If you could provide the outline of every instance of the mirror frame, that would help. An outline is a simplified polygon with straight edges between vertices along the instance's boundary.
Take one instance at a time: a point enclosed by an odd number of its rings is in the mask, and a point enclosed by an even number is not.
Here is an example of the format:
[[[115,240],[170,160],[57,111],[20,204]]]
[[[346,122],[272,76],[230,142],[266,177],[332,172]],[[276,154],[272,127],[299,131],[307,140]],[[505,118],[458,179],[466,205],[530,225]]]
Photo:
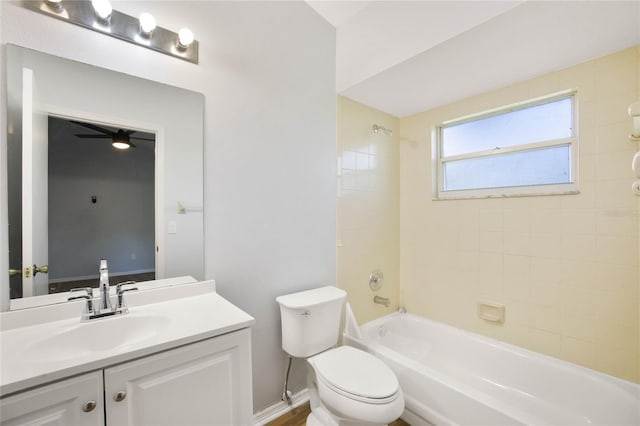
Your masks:
[[[11,95],[10,85],[15,85],[18,77],[21,85],[22,67],[31,66],[41,73],[57,73],[58,77],[46,75],[45,80],[54,80],[61,87],[47,88],[43,109],[49,115],[107,125],[126,127],[156,134],[155,208],[156,279],[183,276],[191,276],[197,279],[204,279],[204,232],[203,213],[204,175],[203,158],[204,132],[204,98],[202,94],[83,63],[18,46],[8,44],[3,46],[5,61],[7,116],[7,144],[21,140],[21,105]],[[79,84],[72,101],[51,102],[53,94],[72,89],[71,82]],[[94,89],[100,101],[99,106],[91,104],[89,108],[77,108],[83,102],[74,98],[88,102],[87,89]],[[114,107],[122,105],[122,99],[117,96],[125,96],[135,107],[136,111],[125,113]],[[173,221],[184,235],[166,237],[167,231]],[[1,296],[9,299],[7,280]],[[180,211],[180,204],[197,207]],[[50,64],[48,68],[37,69],[34,65]],[[162,113],[158,113],[155,109],[162,108]],[[47,299],[48,294],[37,298]],[[2,273],[7,278],[8,270]]]

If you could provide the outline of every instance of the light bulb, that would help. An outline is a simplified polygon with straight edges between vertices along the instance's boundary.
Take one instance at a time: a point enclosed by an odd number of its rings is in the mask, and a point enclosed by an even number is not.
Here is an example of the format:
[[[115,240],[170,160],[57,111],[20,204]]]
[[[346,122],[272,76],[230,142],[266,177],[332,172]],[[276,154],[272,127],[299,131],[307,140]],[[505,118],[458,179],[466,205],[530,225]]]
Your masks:
[[[139,25],[140,31],[143,35],[148,36],[151,34],[156,27],[156,20],[151,14],[144,12],[139,17]]]
[[[110,20],[113,9],[111,4],[109,0],[92,0],[92,5],[94,9],[96,16],[103,22],[107,22]]]
[[[194,35],[192,31],[186,28],[184,28],[179,31],[177,44],[178,48],[182,49],[186,49],[193,43],[194,39]]]
[[[130,148],[130,144],[126,142],[118,141],[113,141],[112,144],[113,147],[120,150],[125,150]]]
[[[62,1],[63,0],[46,0],[46,5],[52,10],[56,12],[59,12],[63,10]]]

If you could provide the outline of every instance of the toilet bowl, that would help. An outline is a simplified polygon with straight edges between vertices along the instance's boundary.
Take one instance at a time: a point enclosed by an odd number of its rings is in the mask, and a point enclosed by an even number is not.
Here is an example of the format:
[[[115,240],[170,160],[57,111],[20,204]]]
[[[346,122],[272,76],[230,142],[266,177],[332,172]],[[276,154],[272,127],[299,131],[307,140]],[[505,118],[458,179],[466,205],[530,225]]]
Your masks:
[[[321,404],[326,409],[336,418],[348,422],[355,422],[359,424],[386,424],[395,420],[401,415],[404,409],[404,398],[396,376],[388,366],[374,356],[359,349],[347,346],[343,346],[320,353],[307,359],[315,375],[315,382]]]
[[[335,287],[328,286],[282,296],[275,298],[280,305],[282,324],[282,339],[283,349],[292,357],[305,358],[309,367],[308,376],[308,386],[312,411],[307,420],[307,425],[311,426],[384,425],[397,419],[404,411],[404,397],[395,374],[385,363],[371,354],[357,348],[346,346],[337,347],[340,322],[343,307],[346,300],[346,292]]]

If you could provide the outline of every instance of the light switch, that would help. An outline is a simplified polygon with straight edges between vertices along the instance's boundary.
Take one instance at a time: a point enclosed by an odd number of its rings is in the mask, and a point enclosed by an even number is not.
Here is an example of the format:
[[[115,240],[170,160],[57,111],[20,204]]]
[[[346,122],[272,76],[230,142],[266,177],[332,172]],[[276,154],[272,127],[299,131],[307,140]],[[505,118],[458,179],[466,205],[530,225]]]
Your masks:
[[[168,224],[168,234],[175,234],[177,233],[176,222],[174,221],[169,221]]]

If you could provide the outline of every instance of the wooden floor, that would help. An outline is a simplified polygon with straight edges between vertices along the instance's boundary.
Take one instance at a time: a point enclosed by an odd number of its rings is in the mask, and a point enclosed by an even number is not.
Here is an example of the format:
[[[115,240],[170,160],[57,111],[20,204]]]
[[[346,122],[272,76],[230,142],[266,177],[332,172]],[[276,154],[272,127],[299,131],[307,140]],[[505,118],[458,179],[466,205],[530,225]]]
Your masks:
[[[295,408],[288,413],[266,424],[265,426],[304,426],[306,422],[306,419],[310,412],[310,407],[308,402],[296,408]],[[402,420],[403,419],[399,419],[389,424],[389,426],[408,426],[410,425]]]

